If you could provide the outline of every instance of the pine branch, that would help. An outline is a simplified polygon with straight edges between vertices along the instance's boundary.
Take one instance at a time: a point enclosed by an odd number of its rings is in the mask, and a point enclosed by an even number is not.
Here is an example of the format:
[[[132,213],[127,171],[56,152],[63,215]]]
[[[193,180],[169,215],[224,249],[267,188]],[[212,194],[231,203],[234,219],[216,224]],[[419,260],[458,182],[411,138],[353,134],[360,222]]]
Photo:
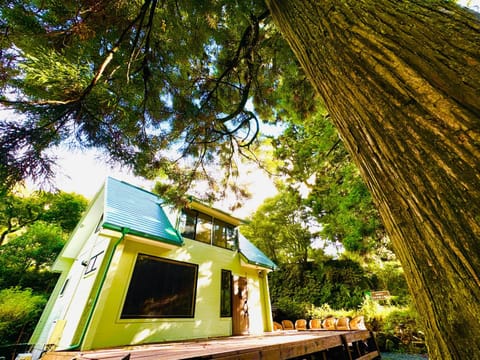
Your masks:
[[[222,118],[218,119],[218,122],[225,123],[235,118],[244,111],[247,102],[250,95],[250,90],[252,82],[255,77],[255,70],[253,58],[254,50],[259,40],[259,23],[269,16],[269,12],[268,10],[257,17],[251,16],[252,23],[244,32],[234,56],[229,62],[227,67],[224,71],[215,81],[215,86],[208,94],[202,104],[206,104],[210,102],[219,88],[221,84],[225,84],[224,79],[228,77],[240,64],[242,59],[246,59],[248,70],[244,87],[239,89],[242,95],[240,101],[233,112]],[[234,134],[230,131],[224,132],[225,128],[221,131],[226,135]],[[243,121],[240,126],[243,126]]]

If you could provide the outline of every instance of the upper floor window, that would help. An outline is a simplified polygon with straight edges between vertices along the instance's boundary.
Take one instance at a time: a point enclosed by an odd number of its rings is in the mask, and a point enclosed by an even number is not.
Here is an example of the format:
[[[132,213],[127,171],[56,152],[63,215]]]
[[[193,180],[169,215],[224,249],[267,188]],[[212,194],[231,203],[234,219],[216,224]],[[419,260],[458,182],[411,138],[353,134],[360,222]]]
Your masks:
[[[183,209],[180,218],[180,226],[179,226],[182,236],[195,240],[209,244],[229,249],[236,249],[236,235],[235,226],[232,225],[196,210],[188,209]]]

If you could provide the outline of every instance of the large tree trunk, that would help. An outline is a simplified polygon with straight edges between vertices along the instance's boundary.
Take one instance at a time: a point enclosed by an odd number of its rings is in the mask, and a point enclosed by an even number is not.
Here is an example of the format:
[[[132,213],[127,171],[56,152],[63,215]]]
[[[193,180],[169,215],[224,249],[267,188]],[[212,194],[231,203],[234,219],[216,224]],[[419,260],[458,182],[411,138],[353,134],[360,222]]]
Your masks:
[[[322,96],[334,122],[360,170],[373,196],[402,265],[416,306],[423,319],[431,359],[480,359],[480,22],[474,14],[445,1],[351,0],[266,0],[274,20],[291,46],[316,89]]]

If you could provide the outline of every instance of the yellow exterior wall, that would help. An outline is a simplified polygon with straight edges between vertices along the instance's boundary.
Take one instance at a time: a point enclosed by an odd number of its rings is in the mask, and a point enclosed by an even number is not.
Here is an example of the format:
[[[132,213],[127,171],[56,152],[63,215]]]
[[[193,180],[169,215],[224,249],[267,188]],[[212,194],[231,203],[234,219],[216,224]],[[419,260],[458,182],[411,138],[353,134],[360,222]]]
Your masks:
[[[71,339],[78,326],[74,319],[80,316],[83,310],[83,304],[78,305],[73,303],[79,299],[75,294],[80,288],[77,284],[84,271],[84,267],[80,265],[78,259],[85,260],[89,258],[81,258],[83,252],[87,249],[94,246],[94,243],[98,241],[97,236],[93,233],[96,227],[104,210],[103,197],[104,199],[104,189],[102,188],[95,196],[64,247],[52,267],[52,271],[61,272],[60,276],[54,289],[31,338],[29,342],[35,345],[32,349],[34,353],[41,354],[44,350],[44,344],[48,343],[52,333],[57,326],[58,321],[63,322],[68,312],[69,318],[65,323],[66,328],[63,329],[61,338],[58,339],[59,343],[67,346],[71,344]],[[66,289],[64,295],[59,295],[64,286],[67,279],[69,279],[69,284]],[[87,286],[86,292],[91,291]],[[68,311],[70,307],[74,311]]]
[[[117,249],[113,259],[94,314],[82,346],[83,350],[117,346],[220,336],[228,336],[232,334],[232,319],[220,317],[220,297],[221,269],[230,270],[235,275],[246,277],[248,281],[250,332],[256,334],[271,330],[272,324],[270,304],[268,293],[265,271],[259,278],[259,269],[242,266],[237,252],[186,239],[183,247],[170,249],[161,248],[159,243],[154,241],[136,241],[127,235]],[[195,317],[186,319],[121,319],[120,316],[138,252],[150,255],[199,265],[196,296]]]

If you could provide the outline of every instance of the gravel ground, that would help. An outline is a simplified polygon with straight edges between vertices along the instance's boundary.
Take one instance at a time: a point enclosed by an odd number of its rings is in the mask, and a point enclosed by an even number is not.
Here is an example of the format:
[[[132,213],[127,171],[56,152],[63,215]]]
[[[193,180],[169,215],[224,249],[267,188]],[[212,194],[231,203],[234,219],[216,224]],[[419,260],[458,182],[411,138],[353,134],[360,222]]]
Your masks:
[[[428,359],[428,355],[415,355],[411,354],[391,353],[381,353],[382,360],[423,360]]]

